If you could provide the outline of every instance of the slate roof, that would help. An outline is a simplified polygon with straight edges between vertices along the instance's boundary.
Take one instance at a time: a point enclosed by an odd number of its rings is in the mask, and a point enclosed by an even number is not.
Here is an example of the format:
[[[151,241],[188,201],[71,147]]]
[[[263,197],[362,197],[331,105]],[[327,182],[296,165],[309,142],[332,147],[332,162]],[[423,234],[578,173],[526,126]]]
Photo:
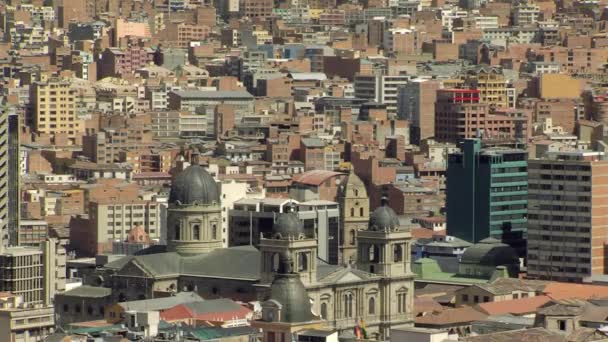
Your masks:
[[[183,275],[188,275],[215,278],[222,278],[256,280],[260,278],[260,255],[258,250],[250,246],[237,247],[217,249],[205,254],[187,257],[180,256],[178,253],[173,252],[125,257],[108,264],[104,267],[119,270],[125,267],[132,262],[143,270],[152,277],[167,277]]]
[[[175,306],[181,304],[200,301],[204,299],[194,292],[178,292],[175,296],[142,300],[133,301],[118,303],[125,311],[154,311],[167,309]]]
[[[260,276],[260,254],[258,250],[250,246],[216,249],[206,254],[190,257],[182,258],[180,268],[181,274],[195,275],[209,277],[239,279],[257,280]]]
[[[244,309],[242,306],[230,299],[224,298],[210,300],[188,303],[184,305],[197,314],[203,314],[217,312],[240,311]],[[251,310],[245,309],[249,311]]]
[[[63,296],[76,297],[96,298],[100,298],[110,296],[113,290],[109,288],[100,287],[96,287],[83,285],[71,290],[65,292],[59,295]]]

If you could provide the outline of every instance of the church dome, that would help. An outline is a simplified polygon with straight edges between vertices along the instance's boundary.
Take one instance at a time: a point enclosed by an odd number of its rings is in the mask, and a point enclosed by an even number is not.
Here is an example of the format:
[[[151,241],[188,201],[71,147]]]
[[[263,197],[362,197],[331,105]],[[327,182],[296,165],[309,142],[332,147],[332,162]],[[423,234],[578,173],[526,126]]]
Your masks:
[[[387,201],[383,198],[383,203],[381,207],[376,208],[370,216],[369,224],[367,229],[374,231],[389,230],[393,230],[399,227],[399,220],[397,215],[394,210],[387,205]]]
[[[501,241],[494,238],[487,238],[466,249],[461,258],[460,264],[471,264],[496,267],[494,266],[519,265],[519,259],[516,251],[510,246],[501,242]]]
[[[289,323],[299,323],[312,321],[316,319],[311,310],[311,305],[307,291],[298,274],[293,272],[293,264],[289,253],[280,254],[280,262],[279,271],[272,283],[270,287],[270,292],[269,299],[278,303],[281,305],[281,312],[279,321]]]
[[[191,165],[174,177],[171,187],[169,199],[169,203],[186,205],[197,204],[205,204],[220,203],[220,197],[218,187],[212,176],[200,165]]]
[[[288,212],[286,213],[279,214],[276,220],[273,225],[272,234],[274,238],[287,239],[299,239],[305,235],[305,232],[303,224],[298,217],[294,212]]]

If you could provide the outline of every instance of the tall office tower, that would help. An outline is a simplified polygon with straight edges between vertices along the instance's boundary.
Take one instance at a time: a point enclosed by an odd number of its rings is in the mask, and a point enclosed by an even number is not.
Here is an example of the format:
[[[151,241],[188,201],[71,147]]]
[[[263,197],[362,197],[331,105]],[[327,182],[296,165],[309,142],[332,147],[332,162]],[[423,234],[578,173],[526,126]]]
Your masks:
[[[9,225],[9,198],[10,193],[9,188],[10,184],[9,175],[9,118],[8,111],[4,108],[0,108],[0,252],[9,245],[10,238]]]
[[[527,152],[523,150],[499,147],[482,148],[479,139],[466,139],[462,145],[462,152],[449,155],[447,174],[447,197],[446,201],[447,213],[447,233],[451,235],[473,243],[489,237],[500,239],[516,248],[521,256],[525,256],[525,236],[527,224]]]
[[[572,282],[580,281],[586,277],[606,274],[605,255],[605,242],[608,237],[608,222],[606,218],[608,214],[608,160],[604,160],[604,152],[548,152],[545,159],[529,160],[528,256],[528,276],[533,278]]]
[[[398,106],[398,118],[410,121],[410,143],[419,145],[421,140],[434,137],[435,131],[435,103],[437,95],[437,91],[441,85],[438,81],[422,79],[415,79],[401,87],[400,86],[397,100]]]
[[[20,188],[19,186],[20,179],[19,132],[19,116],[9,112],[8,108],[4,107],[0,107],[0,252],[6,247],[18,244],[18,237],[20,205]]]
[[[63,135],[73,143],[76,143],[82,136],[83,125],[82,120],[78,119],[75,110],[75,96],[74,92],[70,87],[70,81],[53,78],[45,82],[36,82],[31,87],[30,101],[31,107],[31,116],[30,116],[32,127],[39,133],[48,134],[57,138],[57,135]]]
[[[8,164],[7,168],[8,184],[8,221],[9,245],[13,246],[19,244],[20,211],[20,144],[19,140],[20,128],[19,114],[10,114],[8,117]]]

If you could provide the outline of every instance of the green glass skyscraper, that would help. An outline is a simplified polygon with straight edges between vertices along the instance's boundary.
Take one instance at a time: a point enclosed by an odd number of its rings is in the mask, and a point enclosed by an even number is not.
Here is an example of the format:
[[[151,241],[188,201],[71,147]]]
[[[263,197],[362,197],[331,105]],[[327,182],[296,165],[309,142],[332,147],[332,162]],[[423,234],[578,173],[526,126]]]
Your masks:
[[[467,139],[462,143],[461,152],[450,155],[448,159],[446,208],[447,212],[447,234],[474,243],[488,237],[501,239],[525,254],[525,239],[527,224],[527,152],[519,149],[499,147],[482,148],[480,140],[476,139]]]

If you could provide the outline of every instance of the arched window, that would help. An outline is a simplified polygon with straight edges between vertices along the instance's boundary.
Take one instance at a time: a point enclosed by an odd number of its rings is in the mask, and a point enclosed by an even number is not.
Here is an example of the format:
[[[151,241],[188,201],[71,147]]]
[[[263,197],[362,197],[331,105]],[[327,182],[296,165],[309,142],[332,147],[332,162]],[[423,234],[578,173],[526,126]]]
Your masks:
[[[349,293],[344,295],[344,317],[348,318],[352,317],[353,313],[353,298],[352,294]]]
[[[326,303],[322,303],[321,306],[321,318],[323,319],[327,319],[327,305]]]
[[[375,315],[375,299],[374,297],[370,297],[368,303],[368,311],[369,315]]]
[[[214,224],[212,226],[212,240],[216,240],[217,238],[217,226],[218,225]]]
[[[374,263],[379,262],[380,255],[379,248],[377,245],[371,245],[369,249],[369,261]]]
[[[175,240],[180,240],[181,236],[180,235],[180,226],[179,224],[175,226],[175,232],[174,230]]]
[[[401,262],[403,259],[403,254],[401,245],[394,245],[394,262]]]
[[[358,196],[359,194],[359,193],[358,189],[354,189],[354,196]]]
[[[360,212],[360,216],[363,217],[364,215],[364,208],[362,207],[361,206],[359,210]]]
[[[352,229],[350,231],[350,243],[351,245],[355,245],[356,241],[355,231],[356,230]]]
[[[353,217],[355,216],[355,210],[354,208],[350,208],[350,216]]]
[[[308,269],[308,259],[306,253],[299,253],[298,256],[298,271],[300,272],[307,271]]]
[[[397,297],[398,305],[397,312],[400,313],[405,313],[407,309],[407,292],[405,291],[401,291],[397,293]]]
[[[277,272],[279,267],[279,255],[278,253],[274,253],[271,258],[271,269],[273,272]]]
[[[194,225],[193,226],[193,231],[192,229],[193,235],[193,240],[200,240],[200,225],[196,224]]]

